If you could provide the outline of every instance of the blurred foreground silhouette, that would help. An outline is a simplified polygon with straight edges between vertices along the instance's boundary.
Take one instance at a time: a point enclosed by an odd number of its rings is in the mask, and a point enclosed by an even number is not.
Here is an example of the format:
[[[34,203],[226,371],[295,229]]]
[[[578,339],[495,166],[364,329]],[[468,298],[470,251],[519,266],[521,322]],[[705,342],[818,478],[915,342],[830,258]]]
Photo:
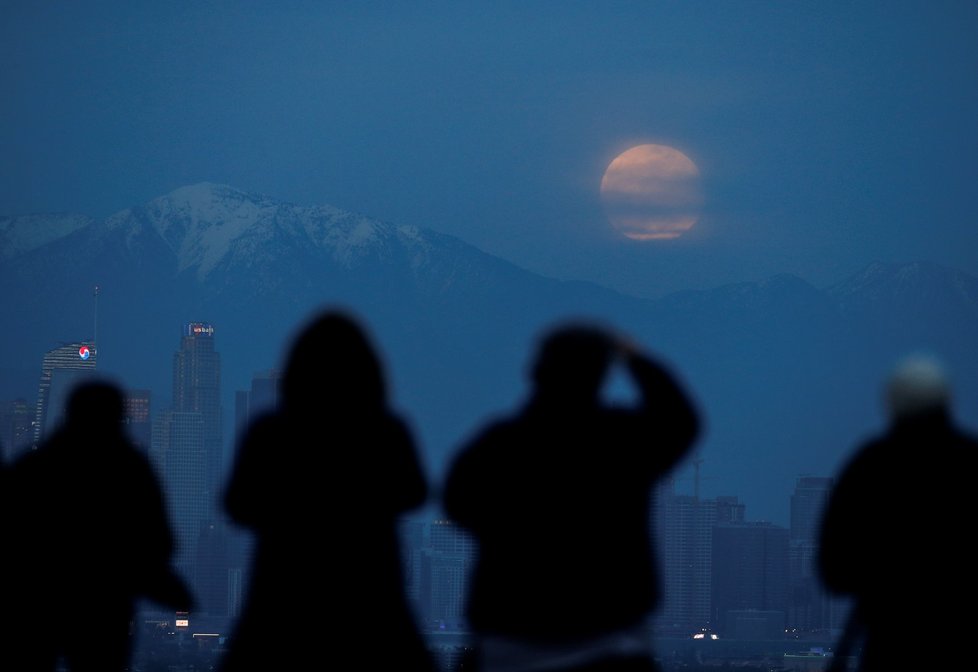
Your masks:
[[[350,315],[328,310],[314,317],[293,342],[285,366],[279,408],[253,421],[240,441],[224,502],[231,519],[256,535],[256,547],[244,611],[239,619],[221,668],[227,672],[242,670],[291,670],[327,668],[356,655],[365,669],[428,671],[436,669],[411,612],[404,588],[397,524],[400,515],[425,503],[428,488],[407,423],[389,408],[382,366],[364,330]]]
[[[5,670],[52,672],[63,665],[73,672],[112,672],[127,669],[132,645],[130,629],[136,603],[142,597],[175,610],[190,610],[194,597],[170,567],[175,548],[161,487],[147,458],[129,442],[123,427],[123,395],[115,385],[105,382],[86,382],[76,387],[69,398],[65,423],[37,448],[22,455],[8,470],[4,480],[6,502],[17,504],[17,516],[8,516],[4,552],[9,573],[5,577],[4,642],[0,656]]]
[[[653,486],[686,455],[698,434],[698,417],[691,402],[668,370],[608,330],[588,325],[571,324],[555,329],[545,337],[533,363],[531,395],[525,405],[511,416],[491,423],[460,451],[447,477],[443,505],[448,516],[474,535],[480,549],[468,596],[468,617],[475,634],[474,668],[483,672],[535,670],[655,670],[645,623],[661,596],[657,562],[651,542],[650,499]],[[632,407],[609,407],[601,402],[602,385],[613,365],[621,365],[638,390],[638,402]]]
[[[887,670],[961,670],[972,655],[966,646],[975,589],[975,564],[969,548],[971,500],[978,440],[960,429],[952,419],[950,385],[940,365],[929,358],[913,357],[899,364],[885,386],[885,401],[890,423],[884,432],[860,445],[841,473],[827,505],[822,524],[819,569],[828,590],[853,598],[854,610],[838,656],[840,662],[847,650],[859,658],[859,672]]]

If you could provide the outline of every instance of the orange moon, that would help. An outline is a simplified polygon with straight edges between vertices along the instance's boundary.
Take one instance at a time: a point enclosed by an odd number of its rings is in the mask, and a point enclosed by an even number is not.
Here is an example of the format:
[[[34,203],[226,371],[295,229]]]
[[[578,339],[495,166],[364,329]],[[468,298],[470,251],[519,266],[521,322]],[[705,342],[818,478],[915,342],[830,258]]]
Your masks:
[[[702,201],[699,170],[693,161],[679,150],[664,145],[644,144],[633,147],[616,157],[608,166],[601,181],[600,192],[607,217],[614,228],[628,238],[641,241],[675,239],[693,227],[699,217]]]

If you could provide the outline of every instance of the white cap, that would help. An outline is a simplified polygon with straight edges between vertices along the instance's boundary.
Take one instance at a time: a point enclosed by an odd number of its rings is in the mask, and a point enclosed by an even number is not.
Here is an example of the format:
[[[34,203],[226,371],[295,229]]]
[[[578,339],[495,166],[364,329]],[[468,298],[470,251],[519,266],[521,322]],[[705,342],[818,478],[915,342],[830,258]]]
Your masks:
[[[929,355],[917,354],[906,357],[897,364],[886,385],[886,399],[891,418],[895,420],[902,419],[924,413],[947,409],[950,397],[949,383],[943,367],[937,359]]]

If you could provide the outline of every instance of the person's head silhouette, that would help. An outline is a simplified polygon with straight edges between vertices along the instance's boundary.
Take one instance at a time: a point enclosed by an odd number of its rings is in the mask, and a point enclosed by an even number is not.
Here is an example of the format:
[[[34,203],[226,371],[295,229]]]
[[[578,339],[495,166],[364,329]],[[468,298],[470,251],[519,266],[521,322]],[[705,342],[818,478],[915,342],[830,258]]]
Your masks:
[[[365,331],[351,315],[338,310],[328,310],[317,315],[301,332],[289,352],[282,381],[282,397],[284,406],[289,409],[328,412],[324,404],[346,407],[380,407],[386,401],[386,387],[380,362]]]
[[[608,332],[596,326],[584,324],[570,324],[555,329],[547,334],[540,344],[531,372],[537,397],[569,403],[588,403],[596,400],[615,353],[615,342]]]
[[[121,431],[125,413],[124,395],[120,389],[112,383],[104,381],[91,381],[81,383],[74,388],[69,397],[66,408],[65,422],[69,428],[102,433],[113,433]]]

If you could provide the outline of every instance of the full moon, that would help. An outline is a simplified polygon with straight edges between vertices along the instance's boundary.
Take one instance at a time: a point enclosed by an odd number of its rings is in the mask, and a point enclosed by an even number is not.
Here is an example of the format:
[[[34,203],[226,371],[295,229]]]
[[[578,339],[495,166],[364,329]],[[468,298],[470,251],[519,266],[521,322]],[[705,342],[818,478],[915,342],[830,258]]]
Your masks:
[[[694,226],[698,218],[702,202],[699,170],[692,160],[680,151],[668,146],[653,144],[642,144],[634,147],[617,156],[608,166],[602,178],[600,190],[606,214],[611,224],[623,235],[634,240],[657,240],[677,238]]]

